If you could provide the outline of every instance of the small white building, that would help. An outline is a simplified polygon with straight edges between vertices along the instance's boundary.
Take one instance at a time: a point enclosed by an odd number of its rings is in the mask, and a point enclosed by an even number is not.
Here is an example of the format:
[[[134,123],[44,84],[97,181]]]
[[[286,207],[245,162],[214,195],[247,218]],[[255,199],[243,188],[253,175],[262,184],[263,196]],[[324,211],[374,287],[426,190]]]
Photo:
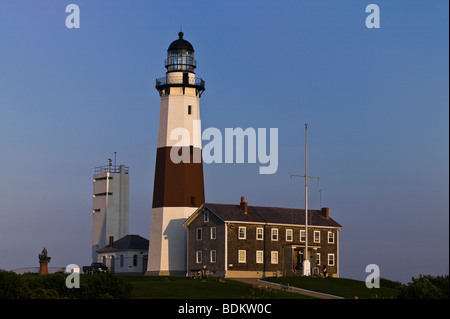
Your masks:
[[[98,262],[102,262],[108,267],[111,272],[119,274],[143,274],[147,269],[149,240],[146,239],[138,235],[128,235],[114,242],[112,235],[110,238],[110,243],[107,245],[97,250],[98,258]]]

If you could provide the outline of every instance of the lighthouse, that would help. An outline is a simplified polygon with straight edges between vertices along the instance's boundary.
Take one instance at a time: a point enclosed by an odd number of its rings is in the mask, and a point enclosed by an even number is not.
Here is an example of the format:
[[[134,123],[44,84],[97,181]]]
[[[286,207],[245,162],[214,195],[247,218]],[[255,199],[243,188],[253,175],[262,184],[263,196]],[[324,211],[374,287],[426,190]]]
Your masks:
[[[160,96],[160,112],[155,171],[148,258],[147,275],[186,275],[186,256],[187,234],[183,224],[194,211],[205,202],[203,170],[201,155],[202,150],[200,128],[200,111],[199,104],[200,98],[205,89],[205,83],[203,79],[196,77],[195,71],[197,63],[194,57],[194,49],[190,42],[183,38],[184,34],[180,31],[178,39],[172,42],[168,48],[165,62],[166,76],[156,80],[156,88]],[[178,132],[185,132],[189,138],[179,138]],[[181,153],[182,161],[179,160]]]

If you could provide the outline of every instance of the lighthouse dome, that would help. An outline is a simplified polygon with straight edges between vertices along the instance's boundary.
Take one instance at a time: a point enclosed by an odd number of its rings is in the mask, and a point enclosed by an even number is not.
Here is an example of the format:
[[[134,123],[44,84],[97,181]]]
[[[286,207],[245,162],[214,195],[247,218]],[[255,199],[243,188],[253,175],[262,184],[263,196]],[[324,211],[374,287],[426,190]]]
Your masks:
[[[184,39],[183,38],[184,35],[183,32],[179,32],[178,35],[179,35],[179,39],[176,40],[171,43],[168,49],[168,51],[184,50],[189,51],[194,51],[192,44]]]
[[[196,62],[194,58],[194,51],[193,47],[190,42],[183,39],[183,32],[178,32],[179,38],[171,43],[168,49],[167,54],[167,59],[165,65],[168,72],[189,72],[194,73],[194,69],[196,68]]]

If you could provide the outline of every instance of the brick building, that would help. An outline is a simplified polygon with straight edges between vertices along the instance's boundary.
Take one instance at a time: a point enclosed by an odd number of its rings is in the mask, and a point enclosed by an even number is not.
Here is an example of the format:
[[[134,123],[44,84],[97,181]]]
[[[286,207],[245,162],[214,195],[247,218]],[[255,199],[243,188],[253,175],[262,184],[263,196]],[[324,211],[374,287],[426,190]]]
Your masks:
[[[187,231],[187,272],[189,276],[202,271],[208,275],[224,277],[266,277],[284,275],[301,274],[304,252],[306,245],[305,220],[305,210],[297,209],[273,207],[249,206],[242,196],[240,205],[205,203],[194,212],[183,224]],[[307,245],[310,258],[312,274],[321,274],[324,265],[326,266],[328,275],[339,277],[339,238],[338,233],[342,226],[329,217],[329,208],[323,208],[319,210],[308,210],[308,241]]]

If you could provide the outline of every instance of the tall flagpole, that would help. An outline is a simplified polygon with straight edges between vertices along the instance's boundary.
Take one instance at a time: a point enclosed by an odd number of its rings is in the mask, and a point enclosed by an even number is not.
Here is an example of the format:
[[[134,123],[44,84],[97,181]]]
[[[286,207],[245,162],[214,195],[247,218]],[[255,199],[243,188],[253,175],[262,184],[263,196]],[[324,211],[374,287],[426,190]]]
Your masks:
[[[305,259],[308,263],[305,264],[305,266],[309,266],[308,245],[308,167],[307,146],[307,123],[305,123]],[[306,273],[305,272],[303,273],[308,274],[308,270]]]
[[[305,247],[303,265],[303,275],[309,276],[311,271],[311,264],[309,259],[308,248],[308,178],[315,178],[319,179],[319,177],[312,176],[308,176],[308,170],[307,147],[307,124],[305,124],[305,175],[299,175],[291,174],[291,179],[292,176],[303,177],[305,178]]]

